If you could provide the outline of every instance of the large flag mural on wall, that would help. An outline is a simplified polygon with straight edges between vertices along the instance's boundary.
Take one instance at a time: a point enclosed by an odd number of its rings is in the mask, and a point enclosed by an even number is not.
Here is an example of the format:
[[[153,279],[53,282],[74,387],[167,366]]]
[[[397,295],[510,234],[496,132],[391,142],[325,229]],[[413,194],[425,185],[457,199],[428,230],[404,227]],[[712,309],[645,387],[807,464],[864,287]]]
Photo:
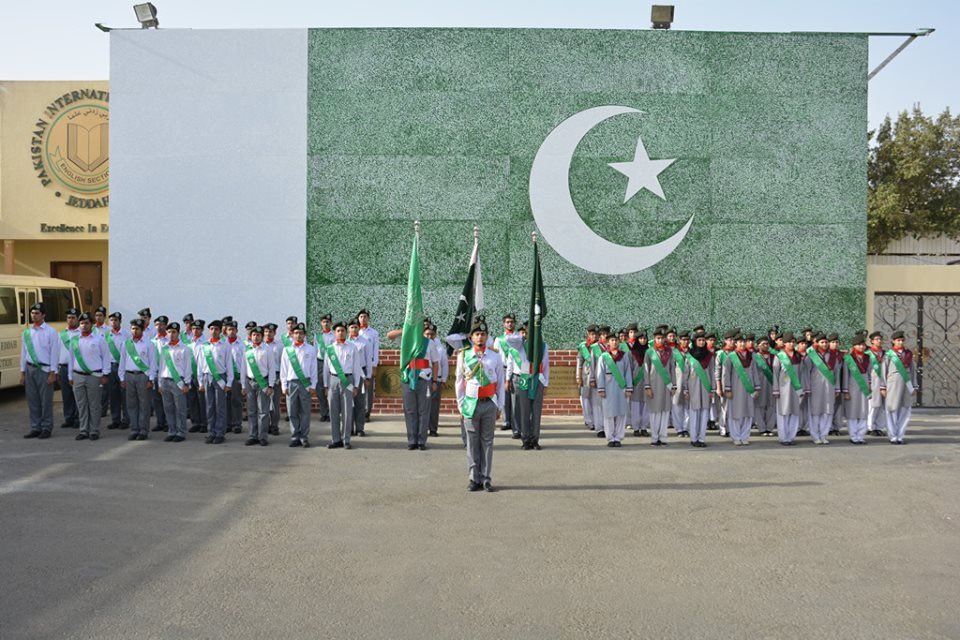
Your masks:
[[[807,325],[851,334],[865,324],[867,36],[860,34],[754,33],[664,31],[488,29],[315,29],[307,30],[114,32],[111,83],[116,124],[111,233],[120,253],[136,238],[138,218],[199,206],[229,234],[235,220],[241,244],[251,223],[260,224],[257,241],[277,248],[263,264],[267,280],[285,288],[285,302],[233,292],[226,301],[251,300],[289,307],[299,306],[313,325],[324,312],[345,319],[361,307],[371,308],[375,325],[400,326],[405,314],[407,263],[413,220],[422,221],[419,245],[424,314],[448,328],[464,283],[463,264],[479,224],[483,246],[485,313],[493,323],[509,310],[523,316],[529,301],[531,232],[538,231],[544,290],[552,311],[543,337],[553,348],[572,348],[588,323],[704,325],[761,330],[780,322],[795,330]],[[197,146],[196,157],[174,165],[165,161],[167,145],[178,154]],[[111,285],[126,272],[124,259],[111,248]],[[143,297],[142,282],[129,281],[130,293]],[[210,288],[199,300],[212,300],[221,289]],[[151,67],[151,86],[136,74]],[[226,268],[222,256],[209,269]]]

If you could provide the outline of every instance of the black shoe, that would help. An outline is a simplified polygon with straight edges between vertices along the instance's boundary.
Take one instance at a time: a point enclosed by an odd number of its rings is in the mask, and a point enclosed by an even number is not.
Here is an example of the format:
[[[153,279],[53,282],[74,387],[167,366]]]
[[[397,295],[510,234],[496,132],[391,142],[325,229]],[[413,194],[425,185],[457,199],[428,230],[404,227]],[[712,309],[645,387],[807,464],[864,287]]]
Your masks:
[[[244,442],[245,446],[248,446],[257,445],[259,441],[255,438],[254,437],[250,437]]]
[[[215,436],[209,435],[205,438],[204,442],[207,444],[212,444]]]
[[[268,440],[264,438],[265,439],[260,439],[258,442],[260,446],[268,446],[269,444]]]
[[[172,435],[169,435],[165,437],[163,441],[166,442],[173,442],[176,436]]]
[[[649,436],[649,432],[645,429],[641,429],[640,431],[640,435],[643,437],[647,437]]]
[[[408,450],[412,451],[417,449],[418,448],[416,444],[408,444]]]
[[[116,423],[109,423],[106,428],[109,430],[114,430],[118,428],[120,426]]]
[[[199,431],[201,433],[208,433],[208,427],[205,425],[201,425]]]
[[[353,448],[351,443],[345,443],[343,448],[348,450]]]
[[[129,429],[130,425],[128,424],[120,423],[119,427],[117,427],[121,430],[125,430]]]
[[[605,432],[603,431],[597,431],[596,433],[596,437],[600,438],[604,438],[605,436]]]
[[[166,426],[156,425],[150,430],[154,432],[164,431],[168,428]]]
[[[607,443],[607,447],[612,448],[616,446],[616,443],[613,441],[608,441]]]
[[[328,416],[321,416],[320,421],[321,422],[328,422],[330,421],[330,417]]]
[[[504,425],[500,427],[499,430],[502,431],[510,430],[512,428],[508,425]]]
[[[200,427],[196,425],[192,425],[188,430],[189,433],[196,433],[200,431]]]
[[[532,448],[535,450],[541,450],[542,448],[538,441],[536,441],[532,444]]]
[[[222,444],[226,441],[225,440],[223,436],[217,436],[212,440],[212,444]]]
[[[148,439],[148,435],[145,433],[140,433],[137,439],[140,440],[146,440]]]
[[[39,433],[38,439],[47,439],[51,437],[51,432],[48,430],[44,430]]]
[[[242,432],[242,427],[240,426],[235,426],[233,429],[233,433],[237,434],[241,434]]]
[[[290,420],[290,419],[289,415],[285,415],[283,418],[285,422],[289,422]]]
[[[95,433],[90,435],[89,438],[92,441],[96,441],[100,439],[100,435]]]
[[[172,440],[172,442],[177,443],[185,441],[185,437],[181,436],[174,436]]]
[[[521,450],[528,450],[532,449],[532,445],[530,443],[524,442],[523,442],[521,446]]]
[[[70,423],[64,422],[66,423],[62,423],[60,426],[61,429],[72,428],[72,426]]]
[[[513,433],[511,437],[511,439],[521,439],[521,434],[517,433]]]
[[[279,429],[270,427],[269,429],[268,427],[268,435],[279,435]]]
[[[302,444],[299,439],[295,438],[290,440],[289,447],[293,448],[302,446]]]
[[[360,431],[356,434],[360,437],[365,437],[365,431]]]
[[[496,491],[492,485],[491,481],[487,481],[483,483],[483,487],[484,491],[489,492],[494,492]]]
[[[42,432],[38,431],[31,431],[26,434],[22,437],[25,439],[39,438]]]
[[[432,437],[436,437],[439,435],[437,431],[430,431],[429,430],[428,435]]]
[[[471,481],[470,481],[468,485],[468,490],[469,492],[473,492],[478,491],[482,489],[482,485],[478,483]]]
[[[633,436],[636,437],[640,437],[641,434],[639,430],[633,430]]]
[[[139,433],[131,433],[128,437],[128,441],[133,441],[138,440]]]
[[[370,421],[371,419],[370,413],[368,412],[366,413],[365,414],[365,419],[366,421]]]
[[[808,436],[810,435],[809,431],[805,429],[802,429],[797,431],[797,436]]]
[[[301,438],[300,440],[303,448],[310,448],[311,444],[307,438]]]
[[[650,442],[650,446],[659,446],[659,441],[652,441],[654,442]]]
[[[620,448],[622,447],[622,443],[619,441],[615,441],[615,443],[614,443],[616,448]]]
[[[334,442],[327,445],[327,449],[332,449],[343,448],[345,444],[341,441],[337,441],[339,442]]]
[[[418,447],[420,451],[424,451],[428,449],[427,448],[425,444],[419,444]]]

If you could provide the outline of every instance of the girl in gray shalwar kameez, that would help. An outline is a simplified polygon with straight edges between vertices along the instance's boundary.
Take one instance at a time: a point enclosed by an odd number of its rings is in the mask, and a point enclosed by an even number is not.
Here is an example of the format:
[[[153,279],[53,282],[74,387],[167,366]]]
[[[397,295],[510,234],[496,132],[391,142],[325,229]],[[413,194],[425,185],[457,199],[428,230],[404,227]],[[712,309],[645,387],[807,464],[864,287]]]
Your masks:
[[[632,357],[619,349],[619,338],[611,332],[607,340],[608,350],[598,358],[597,375],[597,390],[603,404],[604,430],[610,447],[619,447],[624,436],[627,415],[630,410],[629,403],[633,388],[632,383]]]

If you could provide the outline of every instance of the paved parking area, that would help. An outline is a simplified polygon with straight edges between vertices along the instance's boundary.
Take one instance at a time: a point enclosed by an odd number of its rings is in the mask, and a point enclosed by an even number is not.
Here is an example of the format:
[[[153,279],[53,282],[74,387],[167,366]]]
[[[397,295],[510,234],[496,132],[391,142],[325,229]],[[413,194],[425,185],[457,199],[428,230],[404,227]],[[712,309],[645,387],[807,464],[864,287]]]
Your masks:
[[[447,418],[427,452],[406,451],[401,420],[376,417],[354,450],[290,449],[277,437],[271,447],[243,447],[241,435],[211,447],[195,437],[181,444],[126,441],[124,433],[107,431],[99,442],[74,442],[72,431],[57,429],[49,441],[23,440],[26,406],[19,390],[0,391],[0,639],[34,638],[118,639],[229,638],[955,638],[960,637],[960,418],[953,412],[917,412],[905,446],[891,446],[877,438],[858,448],[837,437],[830,447],[780,447],[773,440],[755,438],[752,447],[736,448],[712,434],[703,451],[673,438],[669,448],[655,449],[632,437],[619,449],[608,449],[574,420],[549,419],[540,452],[524,452],[501,431],[496,441],[493,494],[467,494],[466,461],[453,418]]]

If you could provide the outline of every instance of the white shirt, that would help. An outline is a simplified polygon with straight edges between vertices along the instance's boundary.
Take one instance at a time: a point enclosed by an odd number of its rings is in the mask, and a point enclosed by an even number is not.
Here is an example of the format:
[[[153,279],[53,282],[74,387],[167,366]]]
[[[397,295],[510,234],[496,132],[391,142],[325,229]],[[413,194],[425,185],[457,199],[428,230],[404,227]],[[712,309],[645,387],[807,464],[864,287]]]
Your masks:
[[[372,356],[373,367],[377,367],[379,363],[380,340],[379,333],[375,329],[368,325],[367,327],[360,327],[359,332],[360,336],[365,337],[370,345]],[[371,374],[369,370],[367,374]]]
[[[49,373],[56,371],[56,365],[60,356],[61,342],[57,331],[52,327],[44,322],[38,327],[32,324],[29,327],[31,339],[37,357],[41,365],[42,370]],[[33,363],[28,351],[26,341],[23,340],[20,359],[20,371],[25,373],[27,363]]]
[[[106,341],[112,341],[122,356],[125,341],[130,338],[130,334],[128,330],[122,328],[115,332],[107,326],[106,330],[101,332]],[[108,345],[108,350],[111,356],[110,361],[112,363],[119,363],[118,359],[114,357],[112,352],[109,348],[109,342]]]
[[[163,346],[168,348],[175,367],[182,379],[183,386],[188,386],[192,378],[192,371],[190,355],[191,348],[183,344],[179,339],[176,345],[170,345],[168,340]],[[174,378],[167,365],[166,359],[161,353],[159,360],[159,378]]]
[[[226,386],[232,386],[234,377],[233,368],[231,361],[231,350],[222,336],[217,342],[209,341],[205,343],[195,345],[193,348],[195,358],[197,363],[198,378],[206,374],[212,376],[214,372],[210,370],[205,353],[205,347],[209,346],[211,350],[215,368],[221,379],[225,381]]]
[[[433,348],[439,360],[439,369],[438,382],[445,383],[449,376],[449,360],[446,349],[445,343],[437,336],[433,341]]]
[[[362,355],[354,343],[334,341],[333,346],[342,369],[349,382],[348,390],[360,385],[362,379],[361,364]],[[324,381],[325,385],[329,387],[331,380],[337,376],[335,367],[333,362],[333,358],[328,357],[323,371]]]
[[[294,342],[291,346],[303,372],[304,376],[308,378],[310,388],[316,387],[318,379],[316,347],[306,342],[300,344],[299,346]],[[281,347],[280,381],[283,392],[287,393],[289,382],[294,381],[299,382],[299,377],[290,360],[287,348]]]
[[[90,371],[96,375],[103,375],[104,369],[108,372],[111,358],[105,339],[98,333],[92,332],[87,335],[78,334],[78,346],[80,354]],[[73,381],[75,372],[86,373],[77,361],[71,344],[68,366],[68,380]]]
[[[262,342],[259,346],[251,343],[250,347],[242,354],[246,376],[247,380],[255,380],[254,374],[247,357],[247,352],[252,352],[255,360],[262,376],[267,380],[269,387],[272,387],[276,381],[278,372],[274,364],[274,357],[273,350]]]
[[[231,368],[234,382],[239,381],[242,387],[246,387],[247,375],[247,366],[245,366],[245,344],[238,336],[232,344],[228,338],[222,338],[227,348],[230,352],[232,360]]]
[[[374,363],[371,345],[368,340],[361,336],[355,338],[348,337],[347,341],[355,345],[360,353],[360,362],[362,369],[362,376],[364,379],[372,377],[372,370]]]
[[[58,364],[63,365],[69,365],[69,362],[72,358],[69,345],[69,339],[80,334],[80,329],[78,327],[74,329],[65,329],[69,338],[65,345],[62,338],[61,336],[60,340],[61,345],[58,358]],[[58,336],[62,335],[58,331]]]
[[[143,336],[138,340],[130,339],[139,358],[149,367],[145,373],[150,381],[155,382],[157,374],[157,359],[158,355],[154,344]],[[137,372],[141,371],[137,365],[129,355],[125,342],[119,345],[121,356],[118,372],[118,377],[121,382],[125,381],[126,372]]]
[[[279,374],[283,349],[283,345],[279,338],[275,338],[273,342],[269,342],[264,339],[263,346],[270,351],[273,359],[273,367]]]
[[[479,357],[484,374],[489,381],[496,384],[496,392],[493,398],[500,411],[504,405],[504,391],[505,369],[500,354],[488,348]],[[478,376],[473,376],[468,379],[466,375],[468,371],[464,361],[465,350],[458,351],[455,384],[458,406],[467,394],[468,386],[471,390],[474,394],[479,387]]]
[[[508,332],[505,330],[503,335],[496,338],[494,347],[501,354],[505,369],[508,363],[511,358],[507,356],[500,341],[506,340],[507,345],[519,350],[523,348],[523,339],[519,331]]]

